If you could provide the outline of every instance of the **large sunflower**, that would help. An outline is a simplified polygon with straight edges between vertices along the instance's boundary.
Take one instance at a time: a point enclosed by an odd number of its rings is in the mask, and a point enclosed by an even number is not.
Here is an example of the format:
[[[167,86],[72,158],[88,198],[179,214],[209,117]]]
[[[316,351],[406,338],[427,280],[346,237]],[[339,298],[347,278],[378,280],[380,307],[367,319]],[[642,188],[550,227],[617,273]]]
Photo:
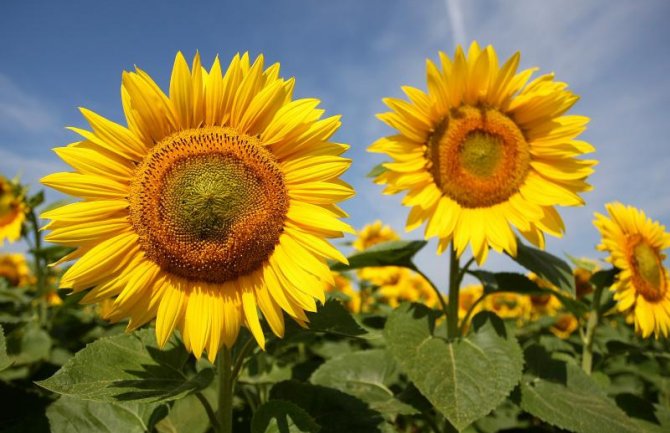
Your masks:
[[[415,229],[426,221],[425,238],[439,237],[438,253],[443,252],[452,240],[459,257],[469,243],[479,264],[485,261],[489,247],[516,255],[517,242],[512,227],[534,244],[543,248],[545,232],[560,237],[565,227],[554,206],[576,206],[584,203],[579,193],[591,189],[585,181],[596,161],[576,159],[580,155],[595,150],[590,144],[575,139],[586,127],[588,117],[563,115],[578,99],[564,83],[554,81],[553,74],[543,75],[528,83],[535,68],[516,73],[520,56],[516,53],[501,68],[491,45],[482,50],[475,41],[466,55],[459,46],[453,61],[440,52],[441,70],[431,60],[427,61],[427,93],[412,87],[402,87],[410,101],[393,98],[383,99],[392,111],[377,116],[399,133],[382,138],[370,146],[369,151],[388,154],[394,161],[382,165],[387,169],[374,180],[387,186],[384,193],[393,194],[407,190],[403,204],[412,208],[407,221],[407,230]]]
[[[205,351],[212,360],[222,345],[232,346],[242,325],[246,325],[262,347],[265,341],[259,318],[258,307],[276,336],[284,333],[283,311],[302,323],[308,321],[304,311],[315,311],[315,300],[324,301],[323,282],[333,282],[326,260],[347,261],[327,240],[352,229],[338,218],[347,216],[335,203],[353,196],[353,189],[338,178],[349,166],[351,161],[340,156],[349,146],[328,141],[340,124],[339,116],[324,118],[317,99],[292,99],[294,80],[279,79],[279,64],[265,68],[262,54],[252,64],[247,54],[235,56],[224,74],[217,57],[209,71],[204,70],[196,53],[191,69],[180,52],[175,58],[168,97],[144,71],[124,72],[121,93],[127,128],[86,109],[81,110],[93,131],[71,128],[84,139],[54,151],[76,171],[52,174],[41,180],[46,185],[85,200],[43,214],[50,219],[48,241],[79,248],[65,260],[79,259],[62,277],[61,286],[78,291],[93,287],[82,300],[90,304],[112,297],[115,304],[106,317],[116,321],[128,316],[130,331],[155,318],[157,340],[162,346],[176,327],[180,330],[186,347],[199,357]]]
[[[0,247],[4,244],[5,238],[10,242],[14,242],[20,238],[21,234],[22,225],[25,219],[25,206],[21,196],[17,192],[18,188],[5,178],[0,175]]]
[[[602,251],[608,251],[610,255],[606,260],[621,271],[610,289],[615,292],[614,297],[618,302],[618,309],[625,314],[634,316],[635,329],[646,338],[651,334],[667,336],[670,329],[670,278],[663,262],[666,256],[662,251],[670,247],[670,233],[665,232],[665,227],[647,217],[643,211],[616,202],[605,205],[609,217],[596,212],[594,224],[601,233],[602,241],[597,248]]]

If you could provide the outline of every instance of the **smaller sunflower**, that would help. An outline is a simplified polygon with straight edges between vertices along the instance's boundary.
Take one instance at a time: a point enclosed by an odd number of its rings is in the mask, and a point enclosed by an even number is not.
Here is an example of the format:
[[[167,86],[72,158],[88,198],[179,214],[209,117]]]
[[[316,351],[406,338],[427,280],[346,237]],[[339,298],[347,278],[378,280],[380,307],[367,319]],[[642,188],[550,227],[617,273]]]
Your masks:
[[[625,314],[634,316],[635,330],[645,338],[654,333],[657,338],[661,335],[667,337],[670,326],[670,282],[667,269],[662,265],[666,256],[662,251],[670,247],[670,233],[665,232],[665,227],[647,217],[644,212],[631,206],[625,206],[618,202],[605,205],[609,217],[596,212],[594,224],[600,232],[603,239],[596,249],[609,252],[610,256],[606,260],[621,270],[610,290],[615,292],[614,299],[618,301],[618,310]]]
[[[4,254],[0,255],[0,278],[5,279],[10,287],[20,287],[30,284],[33,280],[27,263],[25,257],[21,254],[14,253],[10,254]]]
[[[568,339],[573,332],[578,328],[579,324],[576,318],[571,314],[567,313],[563,313],[558,315],[554,324],[550,327],[550,331],[556,336],[561,339]]]
[[[361,297],[359,292],[353,288],[351,280],[345,276],[337,272],[333,272],[333,276],[334,284],[327,283],[325,289],[324,289],[326,293],[340,293],[346,296],[349,299],[344,304],[347,309],[352,312],[361,312]]]
[[[377,220],[372,223],[365,226],[358,232],[358,237],[353,243],[353,248],[358,251],[364,250],[372,246],[380,243],[399,239],[398,234],[388,225],[383,225],[382,220]]]
[[[18,190],[18,187],[5,178],[0,175],[0,247],[6,238],[9,242],[14,242],[20,238],[21,234],[22,225],[25,219],[25,205],[22,197]]]
[[[536,320],[543,316],[548,316],[553,317],[557,315],[562,306],[562,304],[557,297],[549,294],[544,294],[542,295],[535,295],[529,296],[530,306],[529,317],[531,321]],[[537,284],[541,288],[557,291],[561,290],[554,285],[531,272],[528,276],[529,279]]]
[[[525,296],[514,293],[504,292],[497,292],[486,297],[483,302],[483,309],[489,311],[493,312],[503,319],[514,319],[518,325],[523,324],[530,313],[531,304],[528,296]]]

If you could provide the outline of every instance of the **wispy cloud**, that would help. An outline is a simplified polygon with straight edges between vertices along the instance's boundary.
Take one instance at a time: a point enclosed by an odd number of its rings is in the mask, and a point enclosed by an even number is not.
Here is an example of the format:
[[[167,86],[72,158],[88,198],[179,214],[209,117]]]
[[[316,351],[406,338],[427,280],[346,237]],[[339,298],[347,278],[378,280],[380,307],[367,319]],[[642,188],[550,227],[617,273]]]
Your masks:
[[[54,110],[50,109],[46,103],[35,96],[28,93],[23,90],[6,75],[0,74],[0,128],[15,131],[19,128],[24,131],[33,132],[40,132],[54,128],[59,123],[57,118],[54,114]]]
[[[456,44],[464,45],[467,43],[465,27],[465,23],[461,7],[460,0],[445,0],[449,24],[451,29],[452,41]]]

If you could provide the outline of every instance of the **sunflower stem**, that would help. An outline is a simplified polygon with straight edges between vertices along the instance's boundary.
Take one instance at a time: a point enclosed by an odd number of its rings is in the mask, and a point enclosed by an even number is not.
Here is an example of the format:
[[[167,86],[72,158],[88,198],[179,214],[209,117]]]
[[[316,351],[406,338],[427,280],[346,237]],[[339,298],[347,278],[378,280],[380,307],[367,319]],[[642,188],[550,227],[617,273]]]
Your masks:
[[[603,287],[598,285],[594,291],[591,309],[588,319],[586,331],[583,341],[584,348],[582,358],[582,368],[586,373],[590,375],[592,371],[593,357],[593,346],[595,333],[600,317],[600,304]]]
[[[450,249],[449,290],[448,296],[449,298],[447,308],[448,306],[447,323],[447,334],[449,339],[453,339],[459,337],[458,318],[459,297],[460,275],[459,260],[452,241]]]
[[[42,263],[42,236],[40,231],[39,222],[34,210],[31,206],[27,213],[27,217],[30,222],[34,239],[32,251],[35,267],[37,294],[38,298],[39,312],[38,316],[42,325],[46,325],[47,319],[46,279],[44,271],[46,267],[46,263]]]
[[[441,305],[443,311],[446,316],[448,313],[448,307],[444,299],[444,297],[438,288],[428,276],[420,270],[418,269],[414,269],[417,273],[427,281],[433,290],[436,294]]]
[[[233,388],[234,380],[232,368],[232,357],[231,350],[224,345],[219,352],[217,358],[217,370],[219,382],[218,391],[218,409],[217,414],[219,429],[219,433],[232,433],[232,416]]]
[[[478,297],[474,303],[470,306],[463,319],[461,323],[460,330],[460,335],[464,335],[467,328],[468,323],[477,306],[484,300],[488,293],[484,293],[479,297]]]

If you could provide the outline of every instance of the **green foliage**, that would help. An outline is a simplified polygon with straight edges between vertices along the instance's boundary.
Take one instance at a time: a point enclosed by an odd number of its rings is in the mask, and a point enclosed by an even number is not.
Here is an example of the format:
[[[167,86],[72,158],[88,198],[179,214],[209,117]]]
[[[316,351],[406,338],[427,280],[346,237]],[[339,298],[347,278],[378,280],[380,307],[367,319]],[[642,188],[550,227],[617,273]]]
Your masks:
[[[148,330],[99,339],[79,352],[71,359],[53,376],[37,383],[50,391],[83,399],[108,402],[129,401],[157,402],[177,399],[204,388],[213,380],[213,369],[205,369],[191,377],[184,376],[182,369],[189,356],[182,344],[173,337],[162,350],[157,347],[153,330]]]
[[[375,349],[359,352],[348,353],[330,360],[319,367],[312,375],[310,381],[314,384],[333,388],[357,397],[368,404],[370,408],[392,418],[399,414],[408,415],[418,413],[414,408],[396,399],[393,392],[389,387],[398,380],[398,367],[396,363],[387,351],[382,349]]]
[[[7,354],[6,345],[6,341],[3,328],[0,325],[0,371],[1,371],[9,367],[12,363],[12,362]]]
[[[541,348],[531,346],[526,352],[528,371],[521,383],[520,392],[520,406],[526,411],[548,423],[567,430],[582,433],[619,432],[643,432],[606,394],[600,387],[575,364],[553,359]]]
[[[335,300],[327,300],[325,305],[319,305],[317,312],[308,314],[310,332],[320,332],[343,336],[356,337],[363,337],[368,333],[343,306],[341,303]]]
[[[271,400],[260,406],[254,414],[251,424],[251,433],[313,433],[318,432],[321,428],[309,414],[298,406],[288,401],[276,400]]]
[[[383,431],[384,419],[379,412],[372,410],[360,399],[331,388],[294,381],[286,381],[276,384],[272,389],[270,395],[271,400],[282,400],[291,402],[298,406],[308,413],[321,428],[319,433],[378,433]]]
[[[513,336],[509,335],[502,322],[494,316],[490,316],[485,313],[478,315],[474,334],[465,339],[450,341],[432,335],[434,320],[430,310],[419,304],[404,304],[392,313],[386,325],[385,334],[389,349],[408,376],[427,399],[460,431],[498,406],[517,384],[521,376],[523,362],[521,350]]]
[[[343,271],[368,267],[391,266],[398,266],[416,269],[416,267],[412,260],[416,253],[428,243],[422,240],[408,241],[397,240],[380,243],[369,248],[363,251],[352,255],[348,257],[349,264],[347,265],[340,263],[333,264],[331,268],[336,271]]]
[[[587,310],[587,306],[583,303],[555,290],[548,289],[540,287],[526,276],[521,274],[505,272],[494,273],[481,270],[468,272],[479,279],[483,286],[486,294],[498,292],[508,292],[531,296],[532,295],[552,295],[557,297],[568,310],[578,317],[583,315]]]
[[[111,432],[140,433],[150,431],[152,415],[156,409],[156,405],[128,402],[124,403],[118,402],[101,402],[82,400],[67,396],[63,396],[49,406],[46,413],[48,418],[52,433],[107,433]]]
[[[575,285],[574,280],[570,266],[563,260],[547,252],[525,245],[517,238],[517,256],[512,258],[522,266],[570,294],[575,294]]]

